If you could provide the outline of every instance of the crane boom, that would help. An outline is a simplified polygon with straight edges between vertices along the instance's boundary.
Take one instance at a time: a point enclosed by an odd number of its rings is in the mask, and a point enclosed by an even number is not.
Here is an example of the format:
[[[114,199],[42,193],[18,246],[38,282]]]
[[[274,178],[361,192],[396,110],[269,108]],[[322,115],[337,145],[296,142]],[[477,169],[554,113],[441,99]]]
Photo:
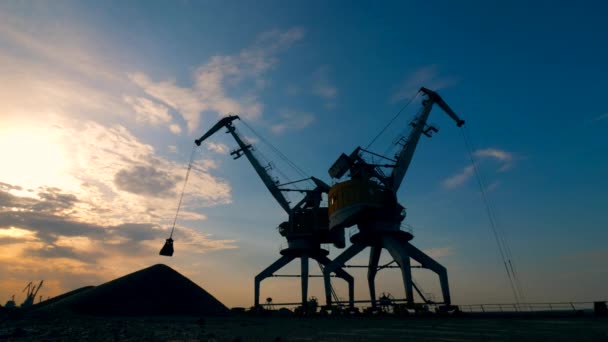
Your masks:
[[[282,208],[289,214],[290,214],[292,210],[289,205],[289,203],[275,182],[264,167],[260,163],[252,152],[252,146],[244,142],[238,134],[232,122],[237,119],[241,119],[237,116],[233,115],[222,119],[217,123],[206,133],[200,138],[194,141],[198,147],[204,141],[223,127],[227,128],[227,133],[230,133],[238,144],[239,148],[231,153],[234,157],[235,160],[244,154],[252,165],[254,169],[272,195]]]
[[[457,115],[437,93],[426,88],[422,87],[420,91],[427,95],[427,99],[423,103],[423,108],[421,112],[411,123],[412,129],[408,137],[405,141],[401,150],[398,154],[396,159],[396,163],[390,176],[389,187],[396,193],[400,186],[409,167],[421,135],[431,136],[433,132],[438,132],[437,128],[431,126],[427,126],[427,121],[432,109],[433,104],[437,104],[444,111],[455,121],[458,127],[464,126],[464,120],[460,119]]]
[[[34,289],[32,291],[31,296],[34,300],[36,296],[41,287],[42,287],[44,280],[41,280],[38,286],[34,286]]]

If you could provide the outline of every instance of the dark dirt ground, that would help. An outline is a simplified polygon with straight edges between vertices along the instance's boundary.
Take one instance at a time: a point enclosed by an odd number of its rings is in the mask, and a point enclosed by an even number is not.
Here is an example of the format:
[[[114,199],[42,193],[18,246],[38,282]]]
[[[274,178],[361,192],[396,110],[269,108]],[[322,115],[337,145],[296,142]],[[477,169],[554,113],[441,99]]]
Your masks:
[[[608,341],[608,318],[583,317],[561,318],[446,318],[351,317],[324,317],[304,318],[252,317],[246,316],[215,318],[181,317],[130,317],[118,318],[79,316],[67,316],[63,318],[53,317],[39,318],[5,318],[0,323],[0,341],[455,341]]]

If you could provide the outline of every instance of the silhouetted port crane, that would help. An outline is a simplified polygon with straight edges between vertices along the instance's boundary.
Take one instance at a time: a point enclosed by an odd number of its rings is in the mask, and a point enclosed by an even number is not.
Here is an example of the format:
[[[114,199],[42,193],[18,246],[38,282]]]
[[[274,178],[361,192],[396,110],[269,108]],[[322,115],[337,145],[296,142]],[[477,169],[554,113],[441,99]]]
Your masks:
[[[328,290],[330,282],[330,274],[367,247],[371,248],[368,270],[368,281],[372,307],[376,307],[375,281],[381,250],[386,248],[401,269],[407,302],[410,307],[414,305],[410,258],[420,263],[422,268],[427,268],[439,275],[443,298],[443,309],[450,308],[450,296],[447,272],[444,267],[409,242],[413,237],[412,233],[400,229],[406,215],[404,207],[398,203],[396,195],[411,162],[421,135],[430,137],[439,130],[426,122],[435,103],[454,120],[460,128],[464,123],[436,92],[422,87],[419,91],[426,97],[422,103],[423,108],[410,124],[411,130],[409,136],[398,141],[399,150],[393,159],[378,155],[358,147],[349,155],[342,154],[328,171],[332,178],[340,179],[348,172],[351,179],[334,184],[329,191],[329,210],[330,230],[341,229],[357,225],[359,231],[351,236],[352,245],[332,261],[324,270],[324,277],[326,292],[326,305],[331,306],[331,294]],[[369,153],[388,162],[387,164],[378,164],[367,162],[363,157],[363,153]]]
[[[321,265],[329,265],[330,259],[326,256],[330,253],[320,246],[324,243],[332,243],[339,248],[345,248],[344,229],[337,227],[330,232],[328,218],[328,207],[321,207],[322,194],[328,192],[330,188],[326,183],[314,177],[309,178],[316,186],[311,190],[291,189],[283,187],[296,182],[280,184],[271,177],[269,173],[270,166],[264,168],[253,153],[253,145],[245,143],[236,131],[232,122],[240,118],[234,114],[221,119],[210,130],[194,142],[199,146],[208,138],[222,128],[226,128],[228,133],[236,140],[238,148],[230,153],[236,159],[245,155],[264,184],[278,203],[288,215],[288,220],[279,225],[279,233],[288,240],[288,247],[280,251],[282,256],[276,261],[256,276],[254,281],[255,307],[259,307],[260,283],[296,258],[301,260],[302,307],[307,308],[308,297],[309,258],[316,260]],[[354,300],[354,278],[340,267],[334,267],[333,272],[348,283],[350,300]],[[284,195],[286,191],[295,191],[304,193],[303,199],[292,207]],[[327,288],[328,293],[332,293],[332,288]],[[326,286],[332,286],[329,282]]]
[[[39,284],[37,285],[32,282],[28,283],[28,284],[22,291],[22,292],[26,292],[26,299],[21,305],[22,308],[27,308],[33,305],[35,299],[38,292],[42,286],[44,280],[41,280]]]

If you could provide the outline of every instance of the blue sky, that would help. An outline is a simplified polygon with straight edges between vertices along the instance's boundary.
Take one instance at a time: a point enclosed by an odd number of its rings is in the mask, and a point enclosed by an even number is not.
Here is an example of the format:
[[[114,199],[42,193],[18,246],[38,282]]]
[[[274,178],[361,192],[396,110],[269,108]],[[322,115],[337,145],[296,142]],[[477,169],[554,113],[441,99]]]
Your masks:
[[[244,159],[233,161],[225,152],[236,145],[223,134],[212,137],[211,144],[197,150],[195,170],[187,189],[186,207],[176,234],[176,255],[171,259],[155,256],[173,216],[193,140],[229,111],[240,114],[248,124],[310,174],[330,182],[327,169],[340,154],[368,144],[420,85],[435,89],[466,122],[499,224],[508,238],[528,300],[534,301],[604,300],[608,272],[603,264],[608,258],[605,205],[608,201],[607,156],[608,105],[602,100],[608,87],[607,5],[602,1],[567,2],[381,2],[370,5],[320,1],[284,2],[61,2],[5,2],[0,5],[0,117],[0,154],[7,163],[0,172],[3,195],[0,242],[9,248],[0,256],[0,302],[33,278],[46,278],[50,297],[75,287],[98,283],[154,263],[165,262],[193,279],[230,306],[248,306],[252,301],[252,277],[274,260],[283,241],[274,228],[285,216]],[[414,244],[431,253],[448,268],[454,300],[459,303],[513,301],[460,132],[438,108],[429,120],[441,127],[438,136],[422,140],[398,197],[408,209],[408,222],[416,228]],[[407,124],[420,103],[414,102],[372,148],[382,154],[396,135],[407,131]],[[290,301],[298,298],[295,281],[270,279],[263,286],[262,295]],[[380,275],[378,290],[402,294],[397,271]],[[437,289],[436,280],[425,273],[415,277],[431,292]],[[358,297],[367,297],[364,274],[355,272]],[[261,141],[254,144],[287,173]],[[321,296],[321,284],[313,281],[311,294]],[[246,137],[255,138],[244,125],[236,124]],[[366,254],[352,263],[364,262]]]

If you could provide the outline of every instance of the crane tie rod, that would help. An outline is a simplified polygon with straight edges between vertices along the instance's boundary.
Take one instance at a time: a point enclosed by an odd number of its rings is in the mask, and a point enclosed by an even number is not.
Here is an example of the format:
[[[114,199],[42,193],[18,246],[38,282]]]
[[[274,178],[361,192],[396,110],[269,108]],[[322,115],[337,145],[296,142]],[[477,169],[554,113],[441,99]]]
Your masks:
[[[410,98],[410,99],[397,113],[385,126],[372,140],[366,147],[366,149],[369,149],[372,144],[387,130],[390,126],[401,114],[417,97],[421,91],[417,91],[415,95]]]
[[[172,239],[172,237],[175,227],[183,199],[186,188],[186,186],[192,166],[194,158],[196,147],[196,145],[193,145],[192,151],[190,157],[189,163],[187,168],[186,175],[184,181],[177,208],[175,217],[173,223],[170,235],[170,239]]]
[[[288,158],[277,148],[269,142],[255,130],[245,121],[241,118],[241,122],[255,135],[264,143],[269,147],[286,163],[290,166],[298,173],[299,173],[302,178],[310,178],[304,170],[303,170]]]

